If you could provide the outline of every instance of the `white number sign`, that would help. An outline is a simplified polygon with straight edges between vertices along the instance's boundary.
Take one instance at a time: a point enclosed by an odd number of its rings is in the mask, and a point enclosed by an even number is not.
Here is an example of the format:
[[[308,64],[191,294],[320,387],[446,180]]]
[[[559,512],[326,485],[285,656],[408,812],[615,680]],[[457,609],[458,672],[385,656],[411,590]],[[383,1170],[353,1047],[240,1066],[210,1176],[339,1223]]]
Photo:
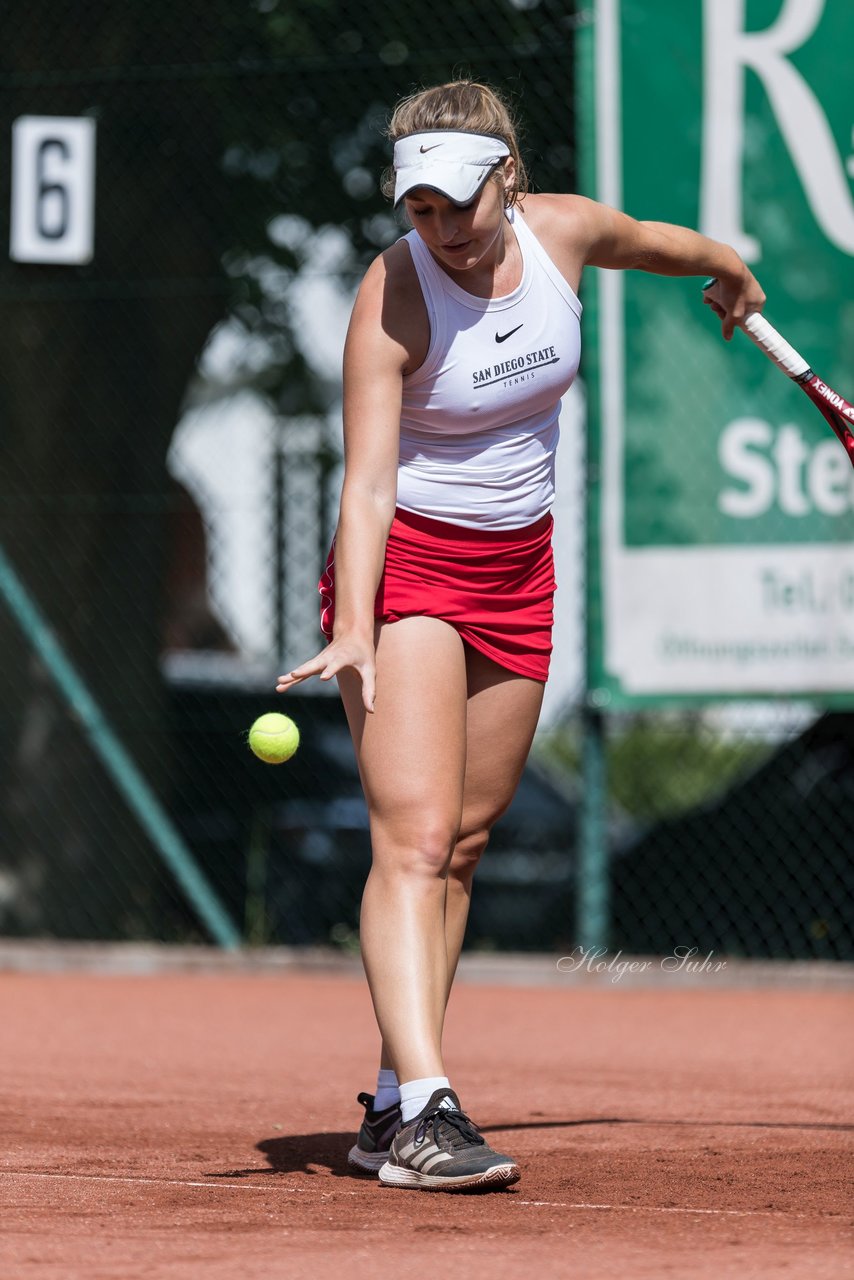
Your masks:
[[[21,116],[12,126],[12,185],[10,255],[14,261],[45,264],[83,264],[92,260],[94,245],[95,120],[88,118]]]

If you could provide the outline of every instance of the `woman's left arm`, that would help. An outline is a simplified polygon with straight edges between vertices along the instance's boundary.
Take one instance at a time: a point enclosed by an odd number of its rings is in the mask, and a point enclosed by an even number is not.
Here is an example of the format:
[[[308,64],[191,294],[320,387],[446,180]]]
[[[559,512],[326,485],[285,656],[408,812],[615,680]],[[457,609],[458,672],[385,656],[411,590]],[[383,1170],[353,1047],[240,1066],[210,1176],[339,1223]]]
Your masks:
[[[692,276],[715,277],[718,283],[707,292],[705,300],[721,319],[723,336],[729,341],[735,328],[750,314],[762,310],[766,296],[751,271],[732,247],[684,227],[660,222],[638,221],[615,209],[581,197],[571,197],[573,235],[579,235],[584,264],[613,269],[634,269],[667,276]]]

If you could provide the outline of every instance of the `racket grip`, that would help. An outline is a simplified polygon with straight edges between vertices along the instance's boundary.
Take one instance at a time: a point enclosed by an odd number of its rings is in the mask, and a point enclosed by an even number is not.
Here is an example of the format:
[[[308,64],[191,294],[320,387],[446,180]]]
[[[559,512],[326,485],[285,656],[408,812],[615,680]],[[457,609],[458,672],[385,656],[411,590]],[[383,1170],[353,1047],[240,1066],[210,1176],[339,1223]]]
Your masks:
[[[753,313],[742,322],[740,327],[762,351],[790,377],[796,380],[801,380],[812,371],[807,362],[779,333],[760,313]],[[704,291],[714,286],[718,281],[712,277],[705,281],[702,287]]]
[[[790,377],[797,380],[801,379],[810,372],[809,364],[779,333],[760,313],[752,313],[739,325],[743,330],[760,349]]]

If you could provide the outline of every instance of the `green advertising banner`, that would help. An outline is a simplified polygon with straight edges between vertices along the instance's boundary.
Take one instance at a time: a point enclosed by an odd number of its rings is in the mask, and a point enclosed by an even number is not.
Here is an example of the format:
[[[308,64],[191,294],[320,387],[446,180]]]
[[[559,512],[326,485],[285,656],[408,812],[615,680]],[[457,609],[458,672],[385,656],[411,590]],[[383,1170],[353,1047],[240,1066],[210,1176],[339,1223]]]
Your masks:
[[[616,706],[689,699],[789,695],[854,706],[854,472],[843,449],[808,399],[740,333],[725,345],[715,316],[702,305],[701,282],[601,270],[585,297],[592,454],[588,589],[588,688],[593,704]],[[854,40],[854,4],[840,0],[597,0],[583,72],[588,193],[641,219],[680,223],[736,246],[767,291],[766,316],[830,384],[854,399],[854,220],[852,134],[854,111],[847,51]]]

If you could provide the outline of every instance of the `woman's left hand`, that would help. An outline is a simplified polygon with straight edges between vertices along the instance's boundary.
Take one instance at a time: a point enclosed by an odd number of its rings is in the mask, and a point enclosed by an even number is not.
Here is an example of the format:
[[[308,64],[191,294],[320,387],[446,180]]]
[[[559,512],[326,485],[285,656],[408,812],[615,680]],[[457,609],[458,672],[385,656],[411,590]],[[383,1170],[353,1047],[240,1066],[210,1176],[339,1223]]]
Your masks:
[[[734,331],[750,314],[761,312],[766,300],[766,296],[760,285],[748,268],[744,265],[742,277],[716,279],[713,284],[704,290],[704,304],[709,306],[721,320],[723,337],[727,342],[731,339]]]

